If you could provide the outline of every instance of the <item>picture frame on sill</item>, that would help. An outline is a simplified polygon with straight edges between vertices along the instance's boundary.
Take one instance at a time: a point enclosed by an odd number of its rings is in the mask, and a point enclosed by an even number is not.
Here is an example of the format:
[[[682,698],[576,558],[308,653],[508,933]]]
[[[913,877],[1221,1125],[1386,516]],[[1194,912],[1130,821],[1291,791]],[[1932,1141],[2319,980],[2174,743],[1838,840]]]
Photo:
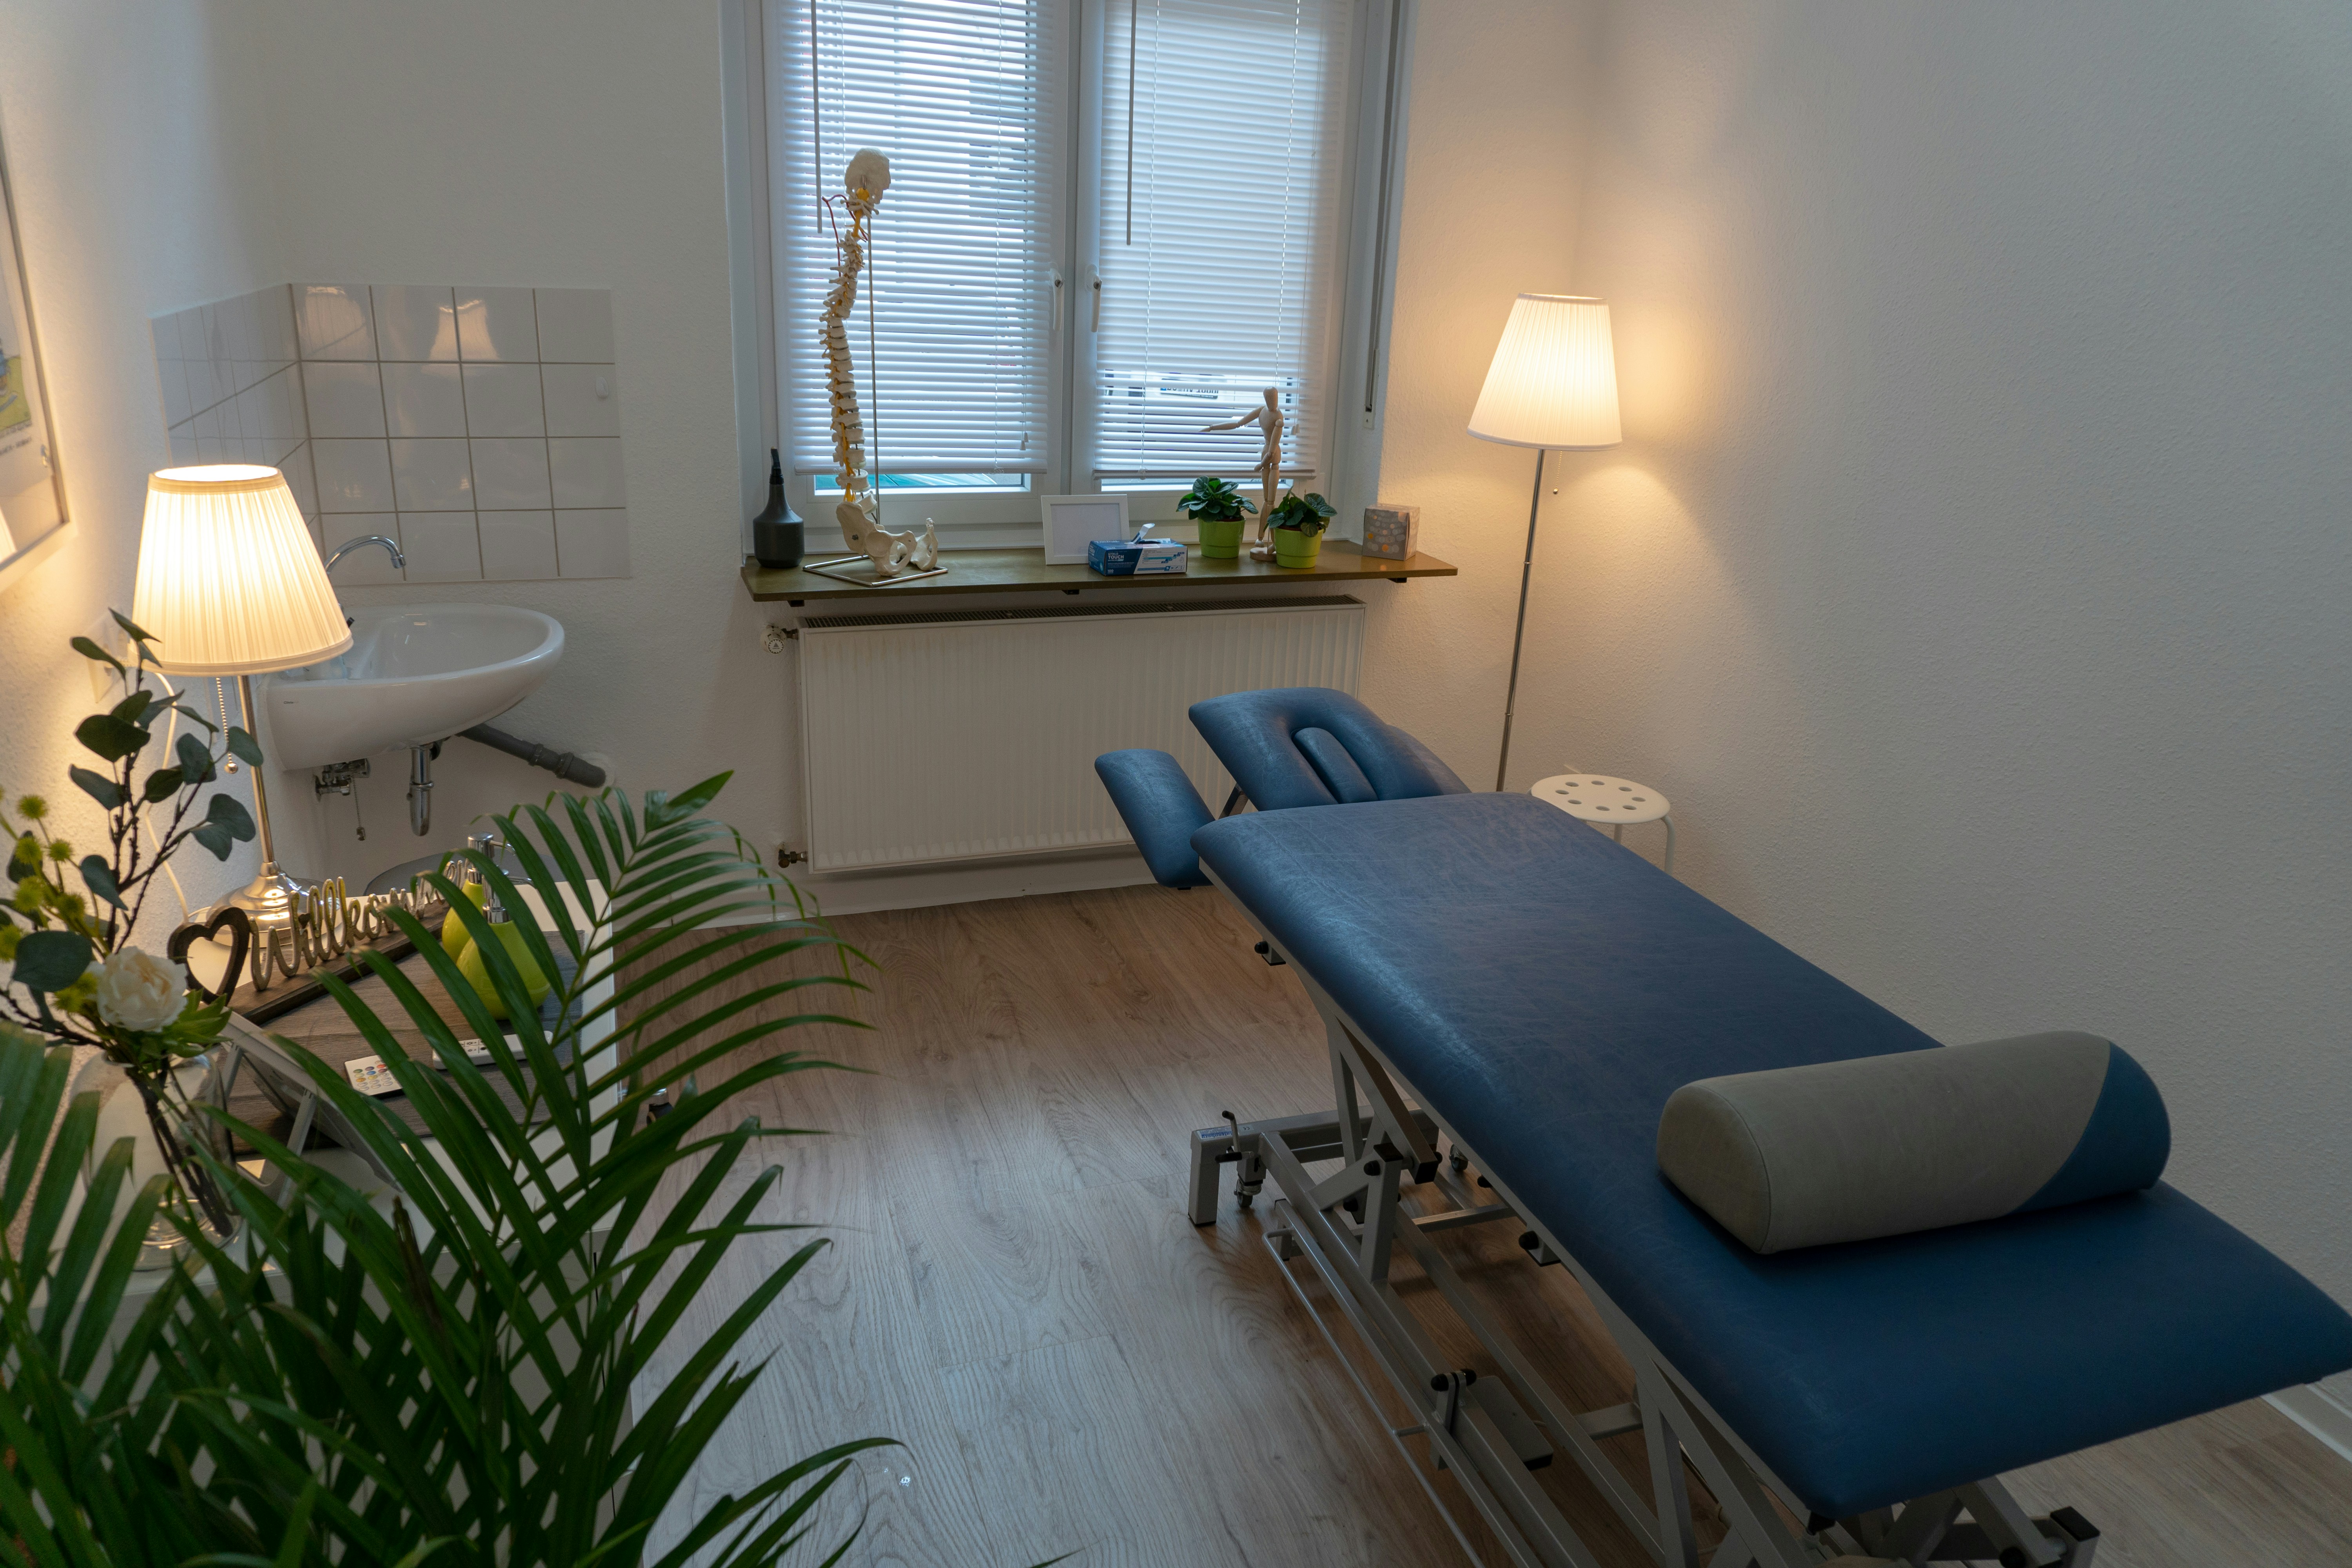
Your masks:
[[[58,469],[50,409],[37,335],[29,303],[13,185],[8,177],[5,152],[0,152],[0,219],[7,230],[0,238],[0,585],[61,543],[68,519],[62,480]]]
[[[1121,493],[1041,497],[1044,561],[1049,564],[1087,564],[1091,542],[1097,540],[1127,540],[1132,536],[1127,495]]]

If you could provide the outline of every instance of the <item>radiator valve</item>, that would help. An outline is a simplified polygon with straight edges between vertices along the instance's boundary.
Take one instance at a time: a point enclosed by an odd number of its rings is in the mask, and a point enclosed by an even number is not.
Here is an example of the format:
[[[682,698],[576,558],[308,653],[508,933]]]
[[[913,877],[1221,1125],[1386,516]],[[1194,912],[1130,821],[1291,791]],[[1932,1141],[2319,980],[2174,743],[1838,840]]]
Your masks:
[[[797,630],[771,624],[763,628],[761,638],[764,650],[771,654],[780,654],[784,651],[787,641],[797,637]]]

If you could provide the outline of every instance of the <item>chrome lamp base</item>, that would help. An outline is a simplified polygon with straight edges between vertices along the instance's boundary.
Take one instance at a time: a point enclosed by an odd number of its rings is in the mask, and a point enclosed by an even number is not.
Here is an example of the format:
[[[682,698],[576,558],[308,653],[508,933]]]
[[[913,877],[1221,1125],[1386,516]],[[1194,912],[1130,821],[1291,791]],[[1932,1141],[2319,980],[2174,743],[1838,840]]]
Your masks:
[[[298,896],[307,897],[314,892],[317,885],[283,874],[274,860],[266,860],[257,878],[224,901],[245,911],[258,932],[291,929]]]

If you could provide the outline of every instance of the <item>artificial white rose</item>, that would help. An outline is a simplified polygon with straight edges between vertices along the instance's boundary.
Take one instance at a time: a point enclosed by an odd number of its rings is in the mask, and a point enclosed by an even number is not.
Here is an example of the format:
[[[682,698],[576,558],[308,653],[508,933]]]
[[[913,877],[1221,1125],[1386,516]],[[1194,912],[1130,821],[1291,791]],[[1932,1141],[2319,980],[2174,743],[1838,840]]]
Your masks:
[[[98,970],[97,998],[100,1019],[115,1027],[136,1031],[157,1031],[176,1019],[184,1009],[187,981],[184,967],[156,957],[136,947],[127,947],[110,955]]]

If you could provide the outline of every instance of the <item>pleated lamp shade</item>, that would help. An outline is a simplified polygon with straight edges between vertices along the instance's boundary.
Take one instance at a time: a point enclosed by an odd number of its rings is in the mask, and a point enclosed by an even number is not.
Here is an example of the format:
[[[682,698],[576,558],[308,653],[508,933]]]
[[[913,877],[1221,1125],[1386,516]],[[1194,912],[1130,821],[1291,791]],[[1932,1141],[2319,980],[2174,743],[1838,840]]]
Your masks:
[[[310,664],[346,650],[352,643],[346,620],[303,519],[279,469],[249,464],[167,468],[150,477],[131,618],[153,638],[158,660],[170,672],[194,675],[257,675]]]
[[[1515,301],[1468,427],[1473,437],[1505,444],[1556,449],[1608,447],[1622,440],[1608,306],[1599,299],[1521,293]]]

